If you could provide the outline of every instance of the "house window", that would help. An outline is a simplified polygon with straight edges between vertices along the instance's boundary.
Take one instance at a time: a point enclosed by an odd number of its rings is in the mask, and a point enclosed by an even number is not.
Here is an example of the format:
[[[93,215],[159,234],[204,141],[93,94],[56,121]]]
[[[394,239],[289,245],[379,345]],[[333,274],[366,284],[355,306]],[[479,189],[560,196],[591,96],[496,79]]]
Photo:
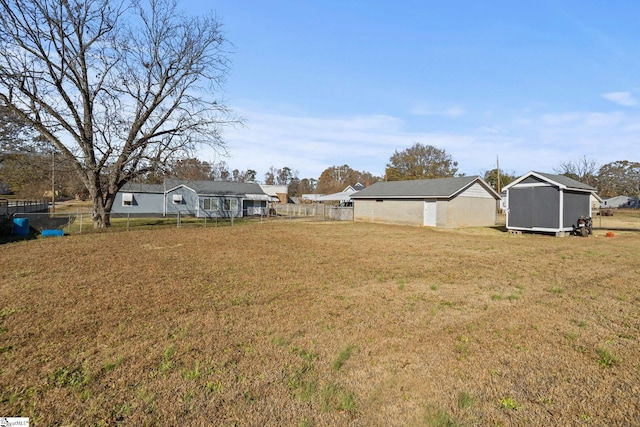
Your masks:
[[[219,209],[218,199],[216,198],[204,198],[203,201],[203,209],[206,211],[218,211]]]
[[[133,204],[133,194],[131,193],[123,193],[122,196],[122,205],[125,206],[132,206]]]
[[[182,204],[183,202],[183,196],[180,194],[174,194],[172,197],[173,204]]]
[[[225,199],[224,202],[224,209],[225,211],[229,211],[236,212],[238,208],[238,200],[236,199]]]

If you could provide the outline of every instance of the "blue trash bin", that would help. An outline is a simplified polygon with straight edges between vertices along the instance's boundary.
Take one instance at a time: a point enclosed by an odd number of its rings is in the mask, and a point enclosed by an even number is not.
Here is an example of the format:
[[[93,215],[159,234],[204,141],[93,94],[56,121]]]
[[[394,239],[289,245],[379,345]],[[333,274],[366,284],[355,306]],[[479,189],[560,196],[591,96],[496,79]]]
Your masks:
[[[16,217],[17,218],[13,218],[13,234],[19,236],[28,236],[29,234],[29,225],[28,218],[24,218]]]

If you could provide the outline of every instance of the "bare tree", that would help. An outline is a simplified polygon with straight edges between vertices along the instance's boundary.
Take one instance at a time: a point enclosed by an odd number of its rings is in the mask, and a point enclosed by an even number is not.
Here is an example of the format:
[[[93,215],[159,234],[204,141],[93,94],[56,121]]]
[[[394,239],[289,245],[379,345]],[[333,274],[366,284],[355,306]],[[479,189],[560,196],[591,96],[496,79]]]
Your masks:
[[[597,187],[598,181],[598,174],[600,167],[596,161],[596,160],[584,156],[575,160],[561,163],[559,167],[553,169],[556,173],[570,177],[593,187]]]
[[[228,71],[227,42],[221,30],[221,24],[214,15],[189,17],[178,11],[176,0],[24,0],[20,1],[0,0],[0,103],[50,142],[66,157],[74,159],[73,167],[93,200],[94,225],[99,228],[109,226],[111,208],[117,191],[128,181],[146,175],[159,165],[189,156],[202,144],[223,149],[220,126],[233,120],[225,106],[214,99]]]

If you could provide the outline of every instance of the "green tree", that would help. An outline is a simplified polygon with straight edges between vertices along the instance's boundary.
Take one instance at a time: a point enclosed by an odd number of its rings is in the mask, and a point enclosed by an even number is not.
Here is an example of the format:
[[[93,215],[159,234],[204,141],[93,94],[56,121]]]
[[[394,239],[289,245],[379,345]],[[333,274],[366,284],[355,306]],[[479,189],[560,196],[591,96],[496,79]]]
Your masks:
[[[500,191],[507,185],[514,181],[518,177],[513,173],[508,173],[501,169],[498,174],[498,169],[494,168],[485,172],[483,178],[494,190],[498,191],[498,175],[500,181]]]
[[[597,186],[599,194],[603,197],[612,197],[620,195],[640,197],[640,163],[623,160],[621,161],[615,161],[604,165],[599,169],[597,179]]]
[[[341,166],[333,166],[329,167],[322,172],[317,182],[316,192],[322,194],[330,194],[339,192],[343,190],[349,185],[353,185],[359,182],[363,184],[369,183],[370,184],[378,181],[381,179],[373,175],[369,172],[363,172],[353,169],[346,164]]]
[[[214,15],[188,16],[179,11],[175,0],[134,0],[127,2],[112,0],[24,0],[20,1],[0,0],[0,103],[41,135],[65,157],[73,161],[73,168],[93,201],[93,217],[95,228],[110,226],[110,213],[116,193],[127,182],[147,175],[158,166],[189,157],[202,143],[219,149],[223,145],[220,128],[232,119],[226,106],[214,98],[228,71],[227,42]]]
[[[451,156],[447,154],[445,150],[433,146],[416,143],[411,147],[402,151],[395,151],[386,167],[386,177],[387,181],[408,180],[439,178],[455,176],[458,170],[457,167],[458,163],[452,160]]]

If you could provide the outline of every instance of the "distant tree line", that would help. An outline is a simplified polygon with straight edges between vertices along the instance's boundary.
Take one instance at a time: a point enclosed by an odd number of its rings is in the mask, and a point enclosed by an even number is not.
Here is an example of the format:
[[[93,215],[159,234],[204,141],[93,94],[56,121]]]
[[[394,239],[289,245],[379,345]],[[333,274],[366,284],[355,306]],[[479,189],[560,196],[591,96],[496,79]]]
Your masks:
[[[342,191],[349,185],[360,183],[367,185],[383,180],[387,181],[437,178],[458,176],[458,164],[445,150],[429,145],[417,143],[406,149],[394,152],[387,163],[384,176],[375,176],[369,172],[356,170],[346,164],[329,166],[316,178],[300,178],[299,172],[287,166],[281,168],[271,167],[260,180],[255,169],[231,170],[226,162],[209,162],[186,156],[175,161],[155,164],[145,173],[137,177],[134,181],[145,183],[160,183],[166,178],[244,182],[259,182],[271,185],[284,185],[288,187],[288,196],[294,197],[312,193],[329,194]],[[54,189],[62,197],[71,197],[82,194],[84,190],[83,182],[78,178],[69,159],[9,111],[0,107],[0,187],[22,197],[39,198]],[[640,196],[640,163],[622,160],[600,165],[593,159],[583,157],[575,160],[562,163],[553,171],[597,188],[602,198],[618,195]],[[517,178],[516,174],[495,168],[485,171],[482,178],[498,191]]]

